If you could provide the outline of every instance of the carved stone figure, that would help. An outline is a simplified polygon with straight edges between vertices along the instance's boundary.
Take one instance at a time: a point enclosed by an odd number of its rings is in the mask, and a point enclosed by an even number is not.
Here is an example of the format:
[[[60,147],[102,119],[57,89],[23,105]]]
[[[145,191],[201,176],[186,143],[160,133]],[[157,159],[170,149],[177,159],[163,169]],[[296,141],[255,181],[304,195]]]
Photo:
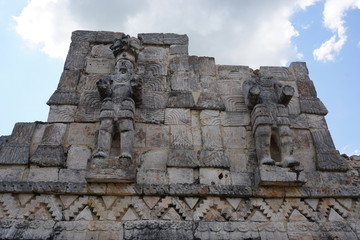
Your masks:
[[[251,120],[253,132],[255,139],[257,156],[260,164],[271,165],[277,164],[283,167],[291,167],[299,165],[299,161],[293,158],[293,152],[291,132],[287,106],[294,94],[294,88],[288,85],[284,86],[276,80],[267,78],[265,79],[259,78],[246,80],[243,85],[243,89],[247,106],[251,111]]]
[[[111,47],[116,58],[115,73],[99,80],[96,84],[102,103],[100,114],[100,126],[97,144],[97,149],[92,157],[97,158],[109,158],[112,144],[116,129],[120,134],[120,154],[119,158],[126,165],[131,164],[134,135],[134,119],[135,103],[133,99],[133,88],[138,84],[137,77],[134,71],[135,67],[136,52],[140,48],[134,48],[128,43],[136,41],[127,36],[126,36],[121,39],[116,39],[114,43]]]

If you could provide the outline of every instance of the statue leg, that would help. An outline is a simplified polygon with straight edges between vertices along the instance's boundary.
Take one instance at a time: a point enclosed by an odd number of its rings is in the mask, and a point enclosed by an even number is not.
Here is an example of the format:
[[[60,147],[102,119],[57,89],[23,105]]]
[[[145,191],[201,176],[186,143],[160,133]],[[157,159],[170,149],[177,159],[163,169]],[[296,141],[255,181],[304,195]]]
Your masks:
[[[280,125],[279,128],[280,147],[281,155],[281,160],[282,158],[281,165],[284,167],[290,167],[297,166],[300,164],[297,160],[293,158],[293,149],[292,142],[291,131],[288,125]]]
[[[259,125],[256,130],[255,134],[256,150],[258,159],[261,165],[263,164],[268,165],[274,165],[275,161],[271,158],[270,148],[271,134],[271,126],[269,125]]]
[[[109,156],[111,147],[113,132],[113,120],[111,119],[102,119],[100,125],[99,133],[98,135],[97,150],[94,155],[94,157],[98,157],[105,158]]]
[[[120,119],[119,121],[120,139],[120,143],[121,153],[120,158],[125,158],[132,159],[132,153],[134,137],[134,127],[133,120],[131,119]]]

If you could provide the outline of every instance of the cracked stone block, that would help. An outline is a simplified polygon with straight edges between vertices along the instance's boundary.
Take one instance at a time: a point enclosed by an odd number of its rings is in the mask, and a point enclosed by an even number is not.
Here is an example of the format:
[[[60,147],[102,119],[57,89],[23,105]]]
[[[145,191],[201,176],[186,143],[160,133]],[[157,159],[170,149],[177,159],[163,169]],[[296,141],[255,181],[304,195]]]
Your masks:
[[[259,166],[258,170],[255,174],[255,180],[259,185],[266,186],[300,186],[306,183],[305,173],[304,173],[299,170],[274,166],[266,165],[263,165]]]

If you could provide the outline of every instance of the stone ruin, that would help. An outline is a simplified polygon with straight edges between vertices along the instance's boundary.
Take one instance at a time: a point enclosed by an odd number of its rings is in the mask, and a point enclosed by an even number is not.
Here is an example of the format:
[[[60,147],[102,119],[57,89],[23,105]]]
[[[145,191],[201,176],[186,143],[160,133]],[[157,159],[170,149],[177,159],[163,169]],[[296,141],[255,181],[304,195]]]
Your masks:
[[[213,57],[188,56],[188,36],[173,34],[140,34],[135,38],[121,33],[86,31],[75,31],[58,87],[47,103],[50,107],[48,122],[16,123],[11,136],[0,137],[0,239],[208,239],[360,239],[360,156],[343,157],[335,148],[324,117],[328,111],[319,99],[304,62],[292,62],[289,67],[261,67],[257,71],[245,66],[216,65]]]

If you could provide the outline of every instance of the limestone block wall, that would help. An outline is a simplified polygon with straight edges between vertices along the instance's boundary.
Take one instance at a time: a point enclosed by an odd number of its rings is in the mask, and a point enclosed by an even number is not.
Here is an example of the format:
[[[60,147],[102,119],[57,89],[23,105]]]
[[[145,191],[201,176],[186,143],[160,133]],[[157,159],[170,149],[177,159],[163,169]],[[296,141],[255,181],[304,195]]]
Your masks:
[[[72,34],[72,41],[58,87],[47,103],[50,107],[48,122],[17,123],[11,136],[0,137],[0,239],[122,239],[259,239],[319,239],[328,238],[357,239],[360,234],[360,216],[359,157],[343,158],[335,148],[324,117],[328,111],[318,98],[305,63],[295,62],[288,67],[261,67],[257,71],[245,66],[216,65],[214,57],[188,56],[188,36],[175,34],[138,34],[143,47],[136,59],[136,72],[141,78],[141,86],[135,94],[135,138],[133,152],[133,180],[109,182],[87,182],[88,164],[96,148],[100,122],[101,100],[95,84],[99,79],[115,72],[115,58],[110,48],[115,38],[121,38],[124,33],[77,31]],[[245,80],[258,77],[275,79],[284,85],[291,85],[296,91],[288,106],[294,148],[293,155],[301,163],[296,169],[271,166],[264,170],[259,168],[249,111],[245,103],[242,85]],[[115,134],[111,150],[115,153],[119,152],[119,136]],[[262,184],[263,177],[270,184]]]

